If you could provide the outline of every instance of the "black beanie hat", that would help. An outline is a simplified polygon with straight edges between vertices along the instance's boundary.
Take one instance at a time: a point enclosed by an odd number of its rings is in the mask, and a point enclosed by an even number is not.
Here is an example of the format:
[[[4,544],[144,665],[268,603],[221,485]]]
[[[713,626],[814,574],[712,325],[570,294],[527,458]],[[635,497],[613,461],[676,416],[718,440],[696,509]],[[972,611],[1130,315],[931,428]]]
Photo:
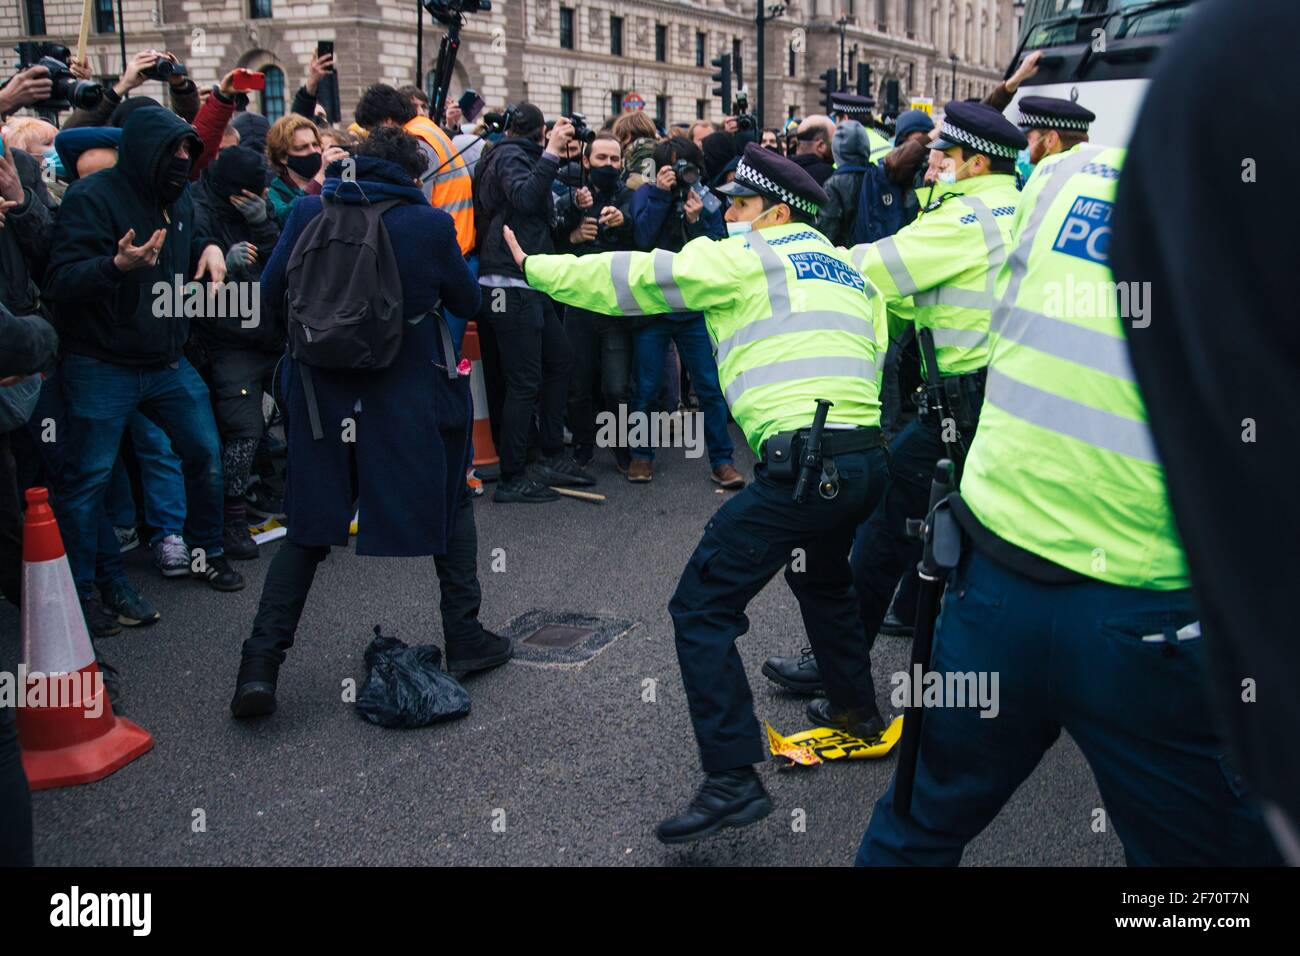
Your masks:
[[[213,188],[222,198],[227,198],[245,189],[259,196],[266,183],[264,163],[260,154],[251,149],[241,146],[232,146],[221,150],[211,164],[210,169]]]
[[[146,96],[134,96],[119,103],[110,114],[107,125],[120,128],[124,125],[128,116],[137,109],[147,107],[162,108],[161,104],[153,98]]]

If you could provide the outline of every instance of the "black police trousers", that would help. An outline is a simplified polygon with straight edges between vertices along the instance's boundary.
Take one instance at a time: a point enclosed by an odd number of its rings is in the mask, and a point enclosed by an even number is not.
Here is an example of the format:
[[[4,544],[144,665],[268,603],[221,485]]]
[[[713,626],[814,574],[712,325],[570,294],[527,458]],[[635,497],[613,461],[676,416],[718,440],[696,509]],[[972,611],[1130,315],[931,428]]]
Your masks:
[[[873,645],[900,580],[905,575],[913,576],[921,554],[921,544],[906,534],[906,520],[923,518],[927,513],[931,484],[938,461],[947,456],[939,424],[917,419],[906,425],[890,444],[889,478],[888,485],[876,510],[858,530],[855,538],[851,563],[861,622],[866,633],[869,651]],[[904,586],[899,612],[915,614],[914,588]],[[977,417],[983,396],[976,390],[966,390],[966,399],[974,408]],[[974,435],[974,429],[967,428],[962,432],[968,449]],[[816,653],[819,669],[827,666],[823,655]]]
[[[680,580],[668,607],[674,623],[677,654],[704,771],[715,772],[761,762],[766,754],[749,686],[735,642],[750,627],[744,609],[780,568],[785,567],[785,579],[798,601],[808,637],[819,661],[827,660],[820,673],[829,698],[837,708],[876,709],[869,656],[857,609],[848,559],[855,527],[871,514],[884,489],[886,469],[883,448],[836,456],[840,487],[837,497],[823,500],[814,484],[802,505],[792,501],[793,481],[773,481],[763,464],[756,466],[754,481],[720,508],[708,525]]]
[[[328,554],[330,548],[305,546],[286,539],[274,557],[268,570],[250,637],[243,644],[238,682],[261,680],[275,682],[287,651],[291,647],[318,565]],[[481,591],[477,573],[477,535],[471,496],[462,494],[447,552],[434,558],[441,594],[440,607],[445,641],[448,645],[476,639],[483,629],[478,617],[481,603]]]

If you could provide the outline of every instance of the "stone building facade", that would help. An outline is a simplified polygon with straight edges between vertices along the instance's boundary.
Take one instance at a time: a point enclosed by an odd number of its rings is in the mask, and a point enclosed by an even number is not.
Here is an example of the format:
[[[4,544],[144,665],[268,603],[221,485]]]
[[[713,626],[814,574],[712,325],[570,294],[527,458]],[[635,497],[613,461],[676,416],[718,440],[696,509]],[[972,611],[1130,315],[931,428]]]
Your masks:
[[[550,116],[565,111],[581,111],[597,126],[625,93],[638,92],[649,110],[670,122],[721,117],[721,102],[712,95],[711,60],[722,53],[740,53],[741,76],[756,107],[756,2],[749,0],[494,0],[492,10],[467,16],[451,95],[472,86],[491,107],[528,98]],[[940,103],[955,95],[959,98],[982,95],[998,81],[1014,52],[1020,22],[1012,0],[791,0],[765,30],[766,123],[821,110],[820,77],[827,68],[844,68],[852,87],[859,62],[871,64],[874,93],[882,103],[886,80],[898,80],[903,108],[911,96],[930,96]],[[268,72],[268,93],[254,96],[252,107],[274,116],[288,108],[318,40],[334,40],[343,115],[348,120],[362,88],[378,80],[398,85],[416,82],[417,0],[120,0],[129,54],[151,46],[178,54],[199,84],[212,83],[231,68],[244,67]],[[75,47],[84,0],[10,0],[0,11],[0,35],[6,75],[15,67],[14,43],[24,39],[50,39]],[[93,18],[88,44],[92,69],[99,76],[115,80],[122,68],[115,0],[91,0]],[[425,15],[422,52],[425,78],[432,70],[444,28]],[[147,84],[140,92],[161,97],[159,84]]]

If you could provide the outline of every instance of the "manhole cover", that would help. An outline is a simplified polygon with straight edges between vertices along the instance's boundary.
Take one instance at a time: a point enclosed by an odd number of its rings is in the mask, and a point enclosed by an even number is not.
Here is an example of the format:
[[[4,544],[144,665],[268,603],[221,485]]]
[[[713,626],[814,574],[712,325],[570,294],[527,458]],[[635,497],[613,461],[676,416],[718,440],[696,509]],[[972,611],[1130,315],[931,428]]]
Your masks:
[[[539,628],[527,637],[523,638],[522,643],[540,647],[568,649],[597,633],[594,629],[561,625],[546,625]]]
[[[640,622],[607,614],[533,609],[513,618],[502,631],[514,640],[515,662],[542,666],[578,667],[588,662],[613,642],[630,632]]]

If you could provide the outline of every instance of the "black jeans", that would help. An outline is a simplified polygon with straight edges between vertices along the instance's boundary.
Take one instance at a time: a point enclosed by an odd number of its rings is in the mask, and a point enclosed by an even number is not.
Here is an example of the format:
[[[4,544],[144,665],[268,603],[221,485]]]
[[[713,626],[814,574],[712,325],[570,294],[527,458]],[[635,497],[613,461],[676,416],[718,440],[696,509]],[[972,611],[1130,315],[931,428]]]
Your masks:
[[[575,446],[594,446],[597,432],[594,396],[598,384],[606,409],[615,410],[630,399],[631,335],[625,318],[607,316],[572,307],[566,309],[564,325],[574,354],[573,374],[568,399],[568,426],[573,433]]]
[[[563,429],[570,375],[573,365],[573,352],[553,304],[547,296],[534,290],[517,288],[484,288],[482,313],[495,338],[505,390],[500,416],[498,445],[502,480],[508,480],[522,473],[526,465],[530,428],[536,411],[539,433],[539,444],[544,455],[553,456],[563,451]]]
[[[328,555],[329,547],[312,547],[285,540],[274,557],[268,570],[251,634],[243,646],[238,682],[261,680],[274,682],[294,638],[318,565]],[[481,601],[481,592],[477,574],[477,536],[471,498],[463,494],[445,556],[435,556],[435,567],[439,579],[444,637],[448,645],[474,640],[483,630],[478,618]]]
[[[14,710],[9,707],[0,707],[0,822],[0,867],[33,865],[33,840],[30,792],[22,763]]]

